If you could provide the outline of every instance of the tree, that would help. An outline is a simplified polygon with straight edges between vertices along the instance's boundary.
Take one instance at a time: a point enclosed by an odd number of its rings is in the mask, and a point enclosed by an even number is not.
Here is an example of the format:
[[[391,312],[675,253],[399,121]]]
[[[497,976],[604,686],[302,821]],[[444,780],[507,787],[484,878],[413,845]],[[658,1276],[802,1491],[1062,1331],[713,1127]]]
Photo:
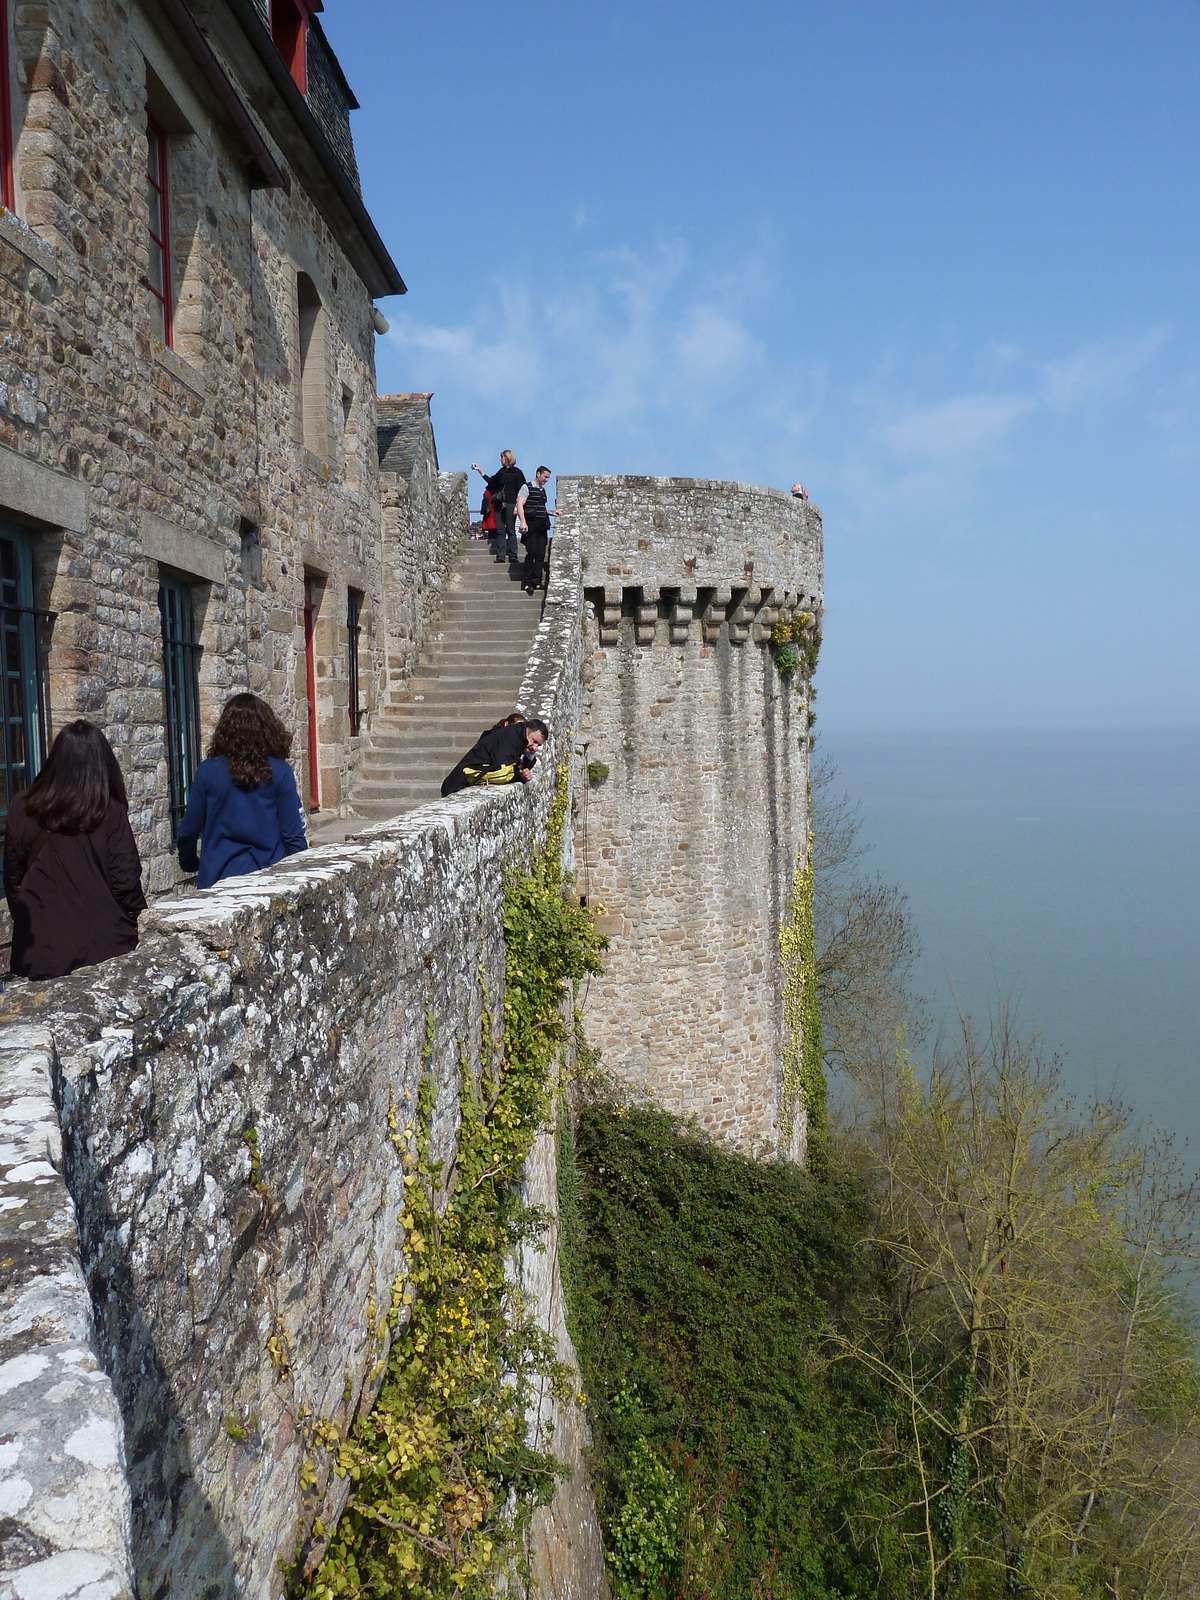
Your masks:
[[[890,1057],[897,1026],[905,1025],[912,1040],[922,1036],[924,1021],[920,1003],[911,990],[911,970],[919,945],[906,897],[899,887],[865,874],[861,865],[872,847],[861,840],[862,821],[857,803],[837,787],[838,768],[826,758],[814,763],[810,780],[813,811],[814,908],[817,985],[827,1066],[855,1078],[882,1054]]]
[[[866,1167],[873,1171],[878,1210],[874,1250],[883,1287],[874,1324],[840,1347],[883,1379],[895,1397],[895,1415],[869,1468],[883,1476],[889,1529],[905,1552],[910,1594],[940,1597],[1126,1596],[1165,1600],[1196,1594],[1196,1544],[1200,1515],[1200,1370],[1192,1321],[1178,1281],[1179,1264],[1196,1258],[1196,1194],[1168,1143],[1136,1139],[1125,1108],[1102,1100],[1078,1110],[1062,1098],[1058,1068],[1030,1040],[1017,1038],[1003,1006],[985,1038],[964,1019],[957,1048],[921,1078],[903,1047],[856,1081],[865,1109]]]

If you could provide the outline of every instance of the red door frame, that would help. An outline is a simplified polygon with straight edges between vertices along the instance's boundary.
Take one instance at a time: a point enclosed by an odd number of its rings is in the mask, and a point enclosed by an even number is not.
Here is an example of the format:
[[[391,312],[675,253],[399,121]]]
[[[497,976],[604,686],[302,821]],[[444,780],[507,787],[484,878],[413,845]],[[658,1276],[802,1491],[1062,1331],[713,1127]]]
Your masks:
[[[308,713],[308,757],[311,813],[319,811],[319,775],[317,741],[317,724],[315,682],[315,625],[314,580],[306,575],[304,591],[304,620]]]
[[[0,0],[0,203],[11,212],[15,210],[15,200],[13,166],[13,135],[10,90],[9,25],[7,0]]]

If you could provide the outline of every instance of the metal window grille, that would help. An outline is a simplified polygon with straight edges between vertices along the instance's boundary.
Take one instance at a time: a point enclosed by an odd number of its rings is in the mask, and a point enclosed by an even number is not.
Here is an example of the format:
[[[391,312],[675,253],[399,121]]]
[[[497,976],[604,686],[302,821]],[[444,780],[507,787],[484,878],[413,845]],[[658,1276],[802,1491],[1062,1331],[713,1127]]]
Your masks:
[[[166,710],[165,729],[170,788],[170,812],[173,843],[177,841],[179,823],[186,807],[192,781],[200,759],[199,669],[202,648],[196,637],[194,613],[190,588],[179,581],[163,577],[160,581],[159,600],[162,629]]]
[[[2,759],[0,819],[6,816],[11,798],[33,780],[46,758],[50,719],[46,657],[49,628],[56,614],[34,607],[32,558],[27,538],[20,530],[5,528],[0,534],[0,738]]]
[[[155,314],[162,343],[166,347],[173,347],[173,342],[168,181],[166,136],[154,118],[147,115],[147,155],[149,244],[148,281],[156,303]]]
[[[347,623],[348,638],[350,730],[353,737],[359,734],[363,715],[360,701],[359,642],[361,627],[360,621],[363,597],[358,591],[348,590]]]

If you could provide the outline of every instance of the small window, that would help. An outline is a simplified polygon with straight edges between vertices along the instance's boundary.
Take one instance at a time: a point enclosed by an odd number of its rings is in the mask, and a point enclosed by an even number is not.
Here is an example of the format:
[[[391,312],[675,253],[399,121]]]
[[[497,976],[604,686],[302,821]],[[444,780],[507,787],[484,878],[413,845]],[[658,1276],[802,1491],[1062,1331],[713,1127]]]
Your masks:
[[[179,823],[185,810],[193,778],[200,759],[199,674],[201,647],[197,638],[192,587],[185,582],[164,574],[160,576],[159,602],[161,618],[164,668],[166,748],[170,787],[170,810],[173,845],[177,840]]]
[[[2,680],[2,715],[0,719],[3,765],[0,775],[0,820],[6,814],[11,798],[33,780],[45,759],[47,747],[48,711],[47,677],[44,659],[44,633],[53,615],[35,608],[32,555],[26,531],[10,524],[0,523],[0,676]]]
[[[294,82],[302,94],[307,94],[307,40],[308,18],[307,9],[295,0],[270,0],[270,17],[272,38]]]
[[[359,735],[362,719],[362,709],[360,703],[359,646],[361,626],[361,613],[364,597],[361,592],[349,588],[347,612],[349,698],[350,729],[352,737]]]
[[[15,211],[12,112],[10,78],[9,19],[7,0],[0,0],[0,201],[9,212]]]
[[[147,114],[147,153],[149,254],[148,280],[154,300],[152,316],[152,334],[164,347],[173,348],[173,338],[170,269],[170,241],[167,144],[166,136],[156,118]]]

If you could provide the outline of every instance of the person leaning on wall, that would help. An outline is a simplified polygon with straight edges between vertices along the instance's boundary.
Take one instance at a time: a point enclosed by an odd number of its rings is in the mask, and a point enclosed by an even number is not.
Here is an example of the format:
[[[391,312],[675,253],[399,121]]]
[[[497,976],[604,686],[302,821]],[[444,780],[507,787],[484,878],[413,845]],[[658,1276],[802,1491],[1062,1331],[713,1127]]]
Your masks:
[[[526,720],[509,718],[485,732],[445,779],[441,787],[442,796],[448,796],[470,786],[507,784],[515,781],[526,782],[531,778],[538,751],[548,738],[547,726],[539,719]]]
[[[246,692],[234,695],[225,705],[209,745],[209,756],[197,768],[179,831],[179,862],[184,871],[197,872],[197,888],[207,888],[221,880],[257,871],[307,847],[304,818],[294,775],[288,760],[293,736],[263,699]]]
[[[7,813],[3,871],[5,893],[13,919],[12,972],[33,979],[54,978],[133,950],[138,944],[137,918],[147,905],[141,883],[141,864],[128,815],[127,794],[120,766],[102,730],[81,718],[66,725],[56,737],[47,762],[31,785],[14,797]]]

